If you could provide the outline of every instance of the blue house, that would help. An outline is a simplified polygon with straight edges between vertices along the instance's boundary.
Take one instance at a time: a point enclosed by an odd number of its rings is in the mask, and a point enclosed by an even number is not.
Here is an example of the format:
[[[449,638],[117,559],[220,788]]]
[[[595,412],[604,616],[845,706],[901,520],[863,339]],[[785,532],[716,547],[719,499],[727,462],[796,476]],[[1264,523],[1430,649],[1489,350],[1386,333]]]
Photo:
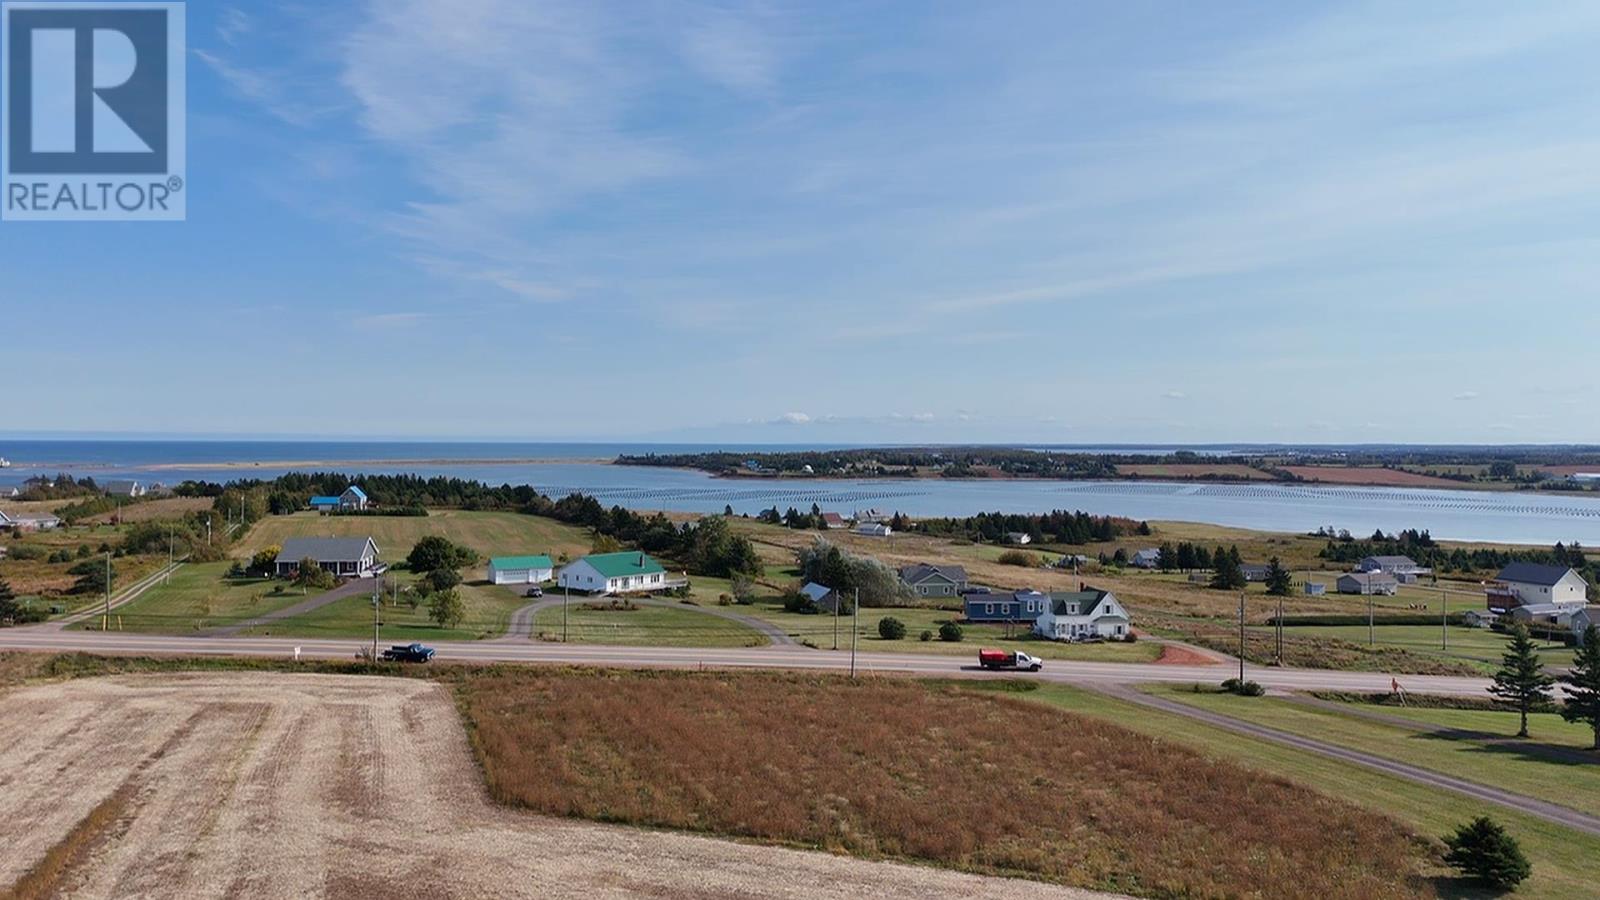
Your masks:
[[[341,505],[341,498],[337,496],[313,496],[310,500],[309,504],[312,509],[321,512],[328,512],[340,509]]]
[[[965,618],[969,623],[1007,623],[1032,622],[1049,608],[1050,596],[1030,589],[1012,592],[969,592],[962,595]]]

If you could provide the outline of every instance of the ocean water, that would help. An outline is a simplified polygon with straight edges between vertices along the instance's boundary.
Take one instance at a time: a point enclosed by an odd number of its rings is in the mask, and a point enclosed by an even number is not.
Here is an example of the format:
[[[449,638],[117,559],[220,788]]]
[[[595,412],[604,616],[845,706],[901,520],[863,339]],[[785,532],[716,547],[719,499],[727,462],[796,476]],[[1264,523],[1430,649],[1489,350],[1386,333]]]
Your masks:
[[[585,461],[653,451],[823,449],[803,446],[586,443],[475,443],[223,441],[0,441],[0,456],[11,458],[14,467],[0,470],[0,486],[19,483],[31,475],[61,471],[103,479],[130,477],[173,484],[189,478],[213,481],[273,477],[287,471],[284,461],[387,460],[378,465],[311,465],[301,469],[453,476],[496,484],[528,484],[553,497],[580,491],[606,502],[638,509],[755,513],[772,506],[808,509],[812,504],[846,513],[868,506],[915,516],[965,516],[985,511],[1034,512],[1065,509],[1138,518],[1200,522],[1276,531],[1310,531],[1326,525],[1359,534],[1423,527],[1442,539],[1549,544],[1559,541],[1600,545],[1600,499],[1560,494],[1274,484],[1214,484],[1021,480],[859,479],[844,480],[715,478],[699,471],[597,464]],[[221,466],[225,463],[258,463],[244,468]]]

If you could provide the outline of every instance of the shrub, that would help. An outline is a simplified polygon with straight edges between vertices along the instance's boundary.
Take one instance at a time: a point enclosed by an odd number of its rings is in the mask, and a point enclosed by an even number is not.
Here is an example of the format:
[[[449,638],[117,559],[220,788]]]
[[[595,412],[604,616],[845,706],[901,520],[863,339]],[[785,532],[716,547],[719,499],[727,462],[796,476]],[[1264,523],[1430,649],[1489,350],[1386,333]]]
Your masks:
[[[448,591],[458,586],[462,581],[460,574],[453,569],[435,569],[427,573],[423,580],[427,583],[430,593]]]
[[[23,544],[14,544],[9,551],[9,558],[17,561],[44,559],[46,553],[44,549],[35,545]]]
[[[1122,640],[1127,643],[1135,643],[1138,639],[1137,634],[1130,629],[1123,637]]]
[[[1521,850],[1518,842],[1498,824],[1487,817],[1478,817],[1444,839],[1449,849],[1445,858],[1447,863],[1466,874],[1500,890],[1510,889],[1531,875],[1531,864]]]
[[[933,632],[925,629],[919,634],[919,640],[923,642],[930,642],[933,637]]]
[[[959,642],[963,640],[964,634],[963,630],[960,625],[952,621],[947,621],[940,625],[938,632],[938,636],[941,641],[948,642]]]
[[[445,538],[435,535],[429,535],[418,541],[407,556],[407,564],[414,572],[429,572],[441,569],[457,569],[477,563],[478,555],[473,549],[455,544]]]
[[[1222,683],[1222,691],[1246,697],[1258,697],[1265,695],[1265,689],[1257,682],[1235,678],[1229,678]]]
[[[1024,567],[1035,567],[1038,563],[1038,557],[1032,553],[1020,550],[1008,550],[1001,553],[997,559],[1000,564]]]
[[[729,594],[723,593],[718,595],[717,602],[719,606],[730,606],[734,604],[734,598]]]
[[[901,640],[905,637],[907,630],[905,624],[895,617],[885,617],[878,622],[878,631],[881,639],[896,641]]]
[[[432,594],[429,600],[429,617],[442,628],[456,628],[465,617],[465,606],[458,592],[452,588]]]

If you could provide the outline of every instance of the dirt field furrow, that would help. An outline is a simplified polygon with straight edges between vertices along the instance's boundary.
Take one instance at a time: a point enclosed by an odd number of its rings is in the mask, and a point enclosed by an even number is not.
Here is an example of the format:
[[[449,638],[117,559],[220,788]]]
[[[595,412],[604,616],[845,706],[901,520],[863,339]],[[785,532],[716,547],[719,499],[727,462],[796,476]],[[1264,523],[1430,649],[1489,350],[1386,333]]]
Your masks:
[[[0,893],[68,836],[108,797],[129,794],[115,818],[57,882],[60,895],[85,898],[378,897],[382,896],[576,898],[916,898],[988,896],[1019,892],[1044,899],[1104,896],[1062,888],[971,876],[934,869],[540,817],[489,804],[451,697],[442,685],[420,680],[246,673],[118,677],[51,684],[17,690],[0,709],[0,734],[15,736],[0,753],[0,773],[28,760],[33,767],[0,794]]]

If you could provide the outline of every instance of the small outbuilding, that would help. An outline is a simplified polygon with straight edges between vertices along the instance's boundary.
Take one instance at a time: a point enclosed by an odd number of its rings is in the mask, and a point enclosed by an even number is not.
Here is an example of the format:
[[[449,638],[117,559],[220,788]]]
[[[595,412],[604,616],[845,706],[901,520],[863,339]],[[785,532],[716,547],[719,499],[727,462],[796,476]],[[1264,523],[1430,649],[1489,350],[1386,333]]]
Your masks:
[[[499,585],[510,584],[541,584],[553,578],[553,560],[547,555],[491,557],[488,567],[488,578],[491,583]]]
[[[1340,575],[1336,582],[1338,592],[1344,594],[1394,596],[1397,592],[1399,583],[1395,577],[1383,572],[1352,572]]]

